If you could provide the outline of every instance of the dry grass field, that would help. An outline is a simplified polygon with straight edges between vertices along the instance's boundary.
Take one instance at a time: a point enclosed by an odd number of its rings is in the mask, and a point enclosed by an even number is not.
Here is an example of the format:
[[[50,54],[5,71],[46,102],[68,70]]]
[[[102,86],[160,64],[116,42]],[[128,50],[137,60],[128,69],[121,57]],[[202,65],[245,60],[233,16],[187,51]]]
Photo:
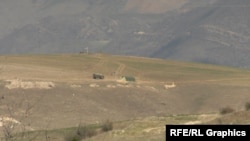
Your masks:
[[[55,55],[24,55],[0,56],[0,117],[1,115],[0,126],[3,128],[8,125],[12,126],[7,130],[13,135],[18,132],[29,131],[28,137],[36,137],[28,140],[37,140],[64,141],[67,134],[74,131],[80,123],[83,125],[97,125],[108,120],[113,123],[113,130],[87,139],[85,140],[100,140],[117,141],[136,140],[140,141],[145,140],[165,140],[164,135],[164,126],[168,123],[187,124],[204,123],[209,122],[213,123],[230,122],[226,116],[219,114],[219,110],[227,105],[236,111],[242,111],[247,118],[249,114],[244,113],[244,104],[250,101],[249,93],[250,89],[250,71],[248,70],[203,64],[198,64],[187,62],[181,62],[149,58],[121,56],[117,56],[106,54],[57,54]],[[136,78],[136,82],[129,82],[119,81],[122,76],[132,76]],[[92,78],[92,73],[103,73],[106,78],[97,80]],[[233,118],[235,123],[242,121],[235,116]],[[243,123],[250,123],[245,119]],[[1,136],[4,137],[4,131]]]

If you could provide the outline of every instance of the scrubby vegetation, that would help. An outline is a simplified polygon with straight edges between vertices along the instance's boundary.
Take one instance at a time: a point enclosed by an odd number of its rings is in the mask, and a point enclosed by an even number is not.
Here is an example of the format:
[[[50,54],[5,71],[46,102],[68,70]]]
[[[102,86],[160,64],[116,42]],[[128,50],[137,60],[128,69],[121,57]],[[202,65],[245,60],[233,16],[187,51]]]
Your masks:
[[[224,115],[225,114],[233,113],[235,110],[232,108],[228,106],[226,107],[224,107],[220,109],[220,114]]]
[[[82,139],[89,138],[102,133],[107,132],[113,129],[113,123],[108,120],[103,123],[104,124],[98,125],[93,125],[85,126],[79,125],[79,126],[76,131],[70,133],[65,136],[64,140],[67,141],[81,141]]]
[[[102,125],[102,131],[105,132],[109,131],[113,129],[113,123],[108,120]]]

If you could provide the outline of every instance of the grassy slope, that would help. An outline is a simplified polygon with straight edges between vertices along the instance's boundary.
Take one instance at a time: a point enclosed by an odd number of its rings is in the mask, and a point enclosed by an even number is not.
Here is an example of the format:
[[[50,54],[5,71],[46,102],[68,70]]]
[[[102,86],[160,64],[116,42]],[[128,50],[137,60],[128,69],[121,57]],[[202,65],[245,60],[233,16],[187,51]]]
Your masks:
[[[169,124],[184,124],[199,121],[205,122],[207,120],[211,118],[214,118],[218,115],[214,114],[209,114],[207,115],[175,115],[163,117],[156,117],[140,118],[132,120],[127,120],[123,121],[113,122],[113,130],[111,131],[106,132],[98,134],[89,138],[87,138],[84,140],[93,141],[98,140],[121,141],[125,140],[126,141],[141,141],[145,140],[150,141],[154,140],[157,141],[164,141],[165,132],[164,131],[164,125]],[[59,141],[63,140],[68,137],[72,137],[76,132],[78,127],[70,127],[72,128],[67,128],[51,130],[42,130],[30,132],[21,137],[20,141],[22,141],[30,137],[35,137],[36,139],[34,140],[45,140],[46,135],[51,140],[55,141]],[[93,129],[99,129],[101,125],[99,124],[91,124],[89,125],[85,125],[86,128]],[[17,140],[19,139],[18,137]]]
[[[21,68],[19,73],[8,72],[10,76],[14,75],[23,79],[30,79],[34,76],[38,79],[43,79],[47,76],[42,73],[38,75],[35,73],[29,70],[29,76],[22,74],[26,69],[39,67],[54,70],[53,74],[56,72],[64,71],[68,74],[77,72],[75,76],[81,77],[82,73],[91,76],[92,73],[97,71],[103,73],[108,76],[109,81],[116,80],[109,73],[119,70],[120,74],[118,75],[132,75],[136,77],[139,84],[151,84],[157,88],[160,84],[174,81],[175,82],[183,87],[172,91],[172,92],[178,95],[180,93],[189,94],[195,96],[201,92],[206,94],[196,98],[195,101],[197,106],[202,106],[207,103],[211,107],[215,106],[216,99],[210,99],[210,103],[204,99],[212,98],[205,93],[208,91],[223,96],[221,93],[231,91],[234,93],[247,91],[247,87],[250,85],[249,81],[250,77],[250,71],[220,66],[209,65],[184,62],[179,62],[168,60],[153,59],[134,57],[115,56],[104,54],[92,54],[88,55],[84,54],[64,54],[59,55],[35,55],[13,56],[0,56],[1,70],[1,74],[7,74],[8,67],[12,65],[21,66],[25,66],[25,68]],[[88,140],[98,140],[102,138],[106,140],[164,140],[164,132],[157,133],[166,123],[186,123],[192,121],[202,121],[202,115],[178,115],[176,116],[168,116],[138,119],[118,122],[114,122],[114,131],[91,138]],[[72,130],[60,129],[49,132],[52,140],[63,140],[62,137],[66,133],[63,131],[72,132]],[[78,79],[67,77],[60,80],[62,82],[80,83],[83,79]],[[181,98],[185,99],[191,97],[182,95]],[[56,77],[46,78],[55,81]],[[243,96],[237,96],[247,100],[249,99]],[[44,132],[42,132],[40,137],[44,138]],[[86,81],[92,81],[90,76]],[[226,95],[226,97],[234,97],[231,95]],[[45,70],[41,70],[41,72],[46,72]],[[191,90],[189,86],[193,86]],[[233,89],[237,87],[237,91]]]
[[[211,65],[185,62],[180,62],[168,60],[154,59],[134,57],[114,56],[102,54],[82,55],[74,54],[69,55],[36,55],[14,56],[1,56],[0,61],[3,65],[2,66],[9,64],[17,64],[33,66],[41,66],[60,69],[74,71],[82,71],[90,73],[94,71],[98,71],[107,75],[112,72],[115,71],[122,65],[124,66],[122,73],[124,75],[132,75],[137,77],[141,80],[155,81],[158,82],[174,81],[179,82],[202,81],[222,80],[225,79],[225,80],[247,78],[250,76],[250,70],[245,70],[220,66]]]

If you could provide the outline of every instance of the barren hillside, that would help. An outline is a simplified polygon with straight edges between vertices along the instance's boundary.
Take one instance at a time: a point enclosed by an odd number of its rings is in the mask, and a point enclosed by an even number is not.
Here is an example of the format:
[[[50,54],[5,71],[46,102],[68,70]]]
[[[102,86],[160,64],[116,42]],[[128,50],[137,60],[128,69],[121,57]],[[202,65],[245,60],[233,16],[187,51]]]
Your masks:
[[[17,131],[24,130],[30,131],[53,130],[48,133],[55,137],[55,141],[63,138],[65,134],[60,132],[67,130],[64,128],[76,127],[81,123],[86,125],[102,123],[106,120],[112,121],[115,126],[114,131],[109,134],[103,134],[109,140],[113,140],[136,139],[140,140],[163,139],[164,135],[163,128],[166,123],[183,123],[188,124],[206,122],[217,117],[220,109],[226,106],[229,106],[237,111],[244,109],[245,103],[250,101],[249,96],[249,86],[250,72],[246,70],[218,66],[166,60],[138,57],[130,57],[105,54],[59,54],[55,55],[8,55],[0,57],[0,114],[1,118],[0,127],[10,122],[15,125]],[[104,79],[93,79],[93,73],[100,73],[104,75]],[[120,76],[130,76],[134,77],[136,81],[126,81]],[[98,136],[92,139],[98,139]]]

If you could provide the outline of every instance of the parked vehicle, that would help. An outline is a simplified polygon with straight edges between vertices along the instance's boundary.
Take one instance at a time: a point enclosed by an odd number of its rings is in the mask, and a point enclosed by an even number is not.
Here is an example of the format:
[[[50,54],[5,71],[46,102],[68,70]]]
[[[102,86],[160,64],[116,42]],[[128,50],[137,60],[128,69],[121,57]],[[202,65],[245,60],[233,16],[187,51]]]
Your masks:
[[[93,79],[104,79],[104,75],[99,73],[94,73],[93,75]]]

